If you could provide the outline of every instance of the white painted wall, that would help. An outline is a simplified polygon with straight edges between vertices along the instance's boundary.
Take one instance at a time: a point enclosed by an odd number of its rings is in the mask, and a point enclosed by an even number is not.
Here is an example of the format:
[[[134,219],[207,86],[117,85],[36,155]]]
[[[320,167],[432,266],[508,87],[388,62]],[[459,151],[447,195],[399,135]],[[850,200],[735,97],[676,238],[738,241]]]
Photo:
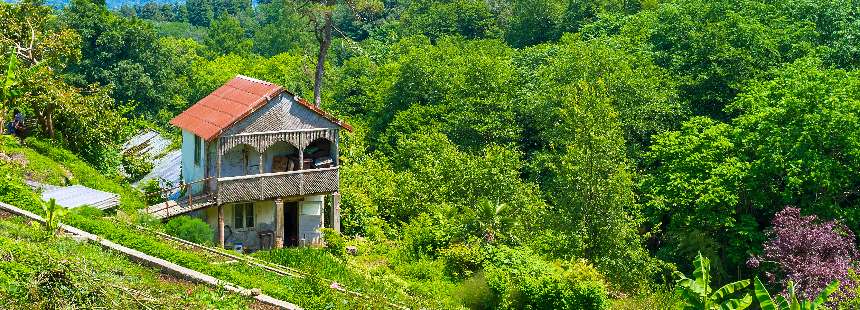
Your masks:
[[[304,201],[300,202],[299,219],[299,236],[300,240],[304,239],[305,244],[318,244],[321,240],[320,230],[322,222],[322,215],[324,211],[324,195],[319,195],[315,196],[307,196]]]
[[[181,149],[182,153],[182,179],[184,183],[190,183],[205,178],[206,156],[206,142],[202,140],[201,154],[199,165],[194,162],[195,135],[189,131],[182,129],[182,145]],[[204,185],[204,183],[192,185],[192,192],[196,193],[202,190]]]

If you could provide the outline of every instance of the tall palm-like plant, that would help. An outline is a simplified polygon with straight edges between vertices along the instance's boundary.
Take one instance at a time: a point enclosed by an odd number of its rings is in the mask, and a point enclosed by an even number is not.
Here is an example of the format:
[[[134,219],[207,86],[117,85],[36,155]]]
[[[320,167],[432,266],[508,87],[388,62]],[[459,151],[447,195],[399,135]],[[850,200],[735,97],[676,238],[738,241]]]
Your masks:
[[[477,222],[484,235],[484,240],[488,243],[494,243],[498,235],[504,233],[516,223],[516,218],[511,214],[509,205],[504,203],[498,203],[494,204],[487,200],[482,200],[477,207]]]
[[[59,230],[60,218],[66,214],[66,209],[56,204],[56,199],[52,198],[46,203],[42,204],[42,208],[45,213],[45,222],[46,230],[52,234],[55,234]]]
[[[713,290],[710,286],[710,261],[699,253],[694,262],[695,268],[693,275],[693,279],[687,278],[683,273],[675,272],[677,278],[677,289],[685,302],[681,308],[687,310],[722,310],[726,309],[739,310],[746,309],[752,302],[752,298],[748,293],[744,293],[738,298],[731,298],[750,285],[750,280],[742,280],[727,284],[717,290]]]
[[[815,299],[811,301],[805,300],[799,300],[796,295],[795,287],[793,282],[789,280],[787,289],[788,299],[780,295],[772,297],[757,276],[754,285],[755,296],[762,310],[816,310],[826,302],[830,295],[834,293],[839,288],[839,281],[834,281],[821,291]]]

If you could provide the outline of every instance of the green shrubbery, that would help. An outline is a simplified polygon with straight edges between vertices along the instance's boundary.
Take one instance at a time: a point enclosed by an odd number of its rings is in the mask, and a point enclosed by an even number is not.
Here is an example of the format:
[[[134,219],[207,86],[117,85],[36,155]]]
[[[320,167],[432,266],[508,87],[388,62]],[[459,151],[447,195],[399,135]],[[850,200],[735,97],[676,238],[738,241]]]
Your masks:
[[[153,169],[154,166],[152,162],[150,162],[149,158],[145,156],[136,156],[128,153],[122,155],[121,163],[124,170],[128,175],[128,179],[131,181],[135,181],[139,180]]]
[[[189,216],[179,216],[168,221],[165,226],[166,232],[172,236],[196,243],[204,243],[208,244],[212,242],[214,232],[210,226],[205,222],[198,218],[194,218]]]
[[[455,278],[462,279],[468,278],[481,269],[486,258],[484,249],[478,245],[455,244],[441,251],[441,256],[445,262],[445,272]]]
[[[332,254],[336,256],[342,256],[345,252],[346,243],[346,239],[338,232],[333,229],[329,228],[322,228],[321,232],[325,241],[325,246],[328,251]]]
[[[609,305],[605,283],[600,273],[592,266],[584,261],[564,262],[548,262],[527,251],[500,247],[489,260],[488,265],[484,270],[488,284],[498,298],[498,307],[505,309],[608,309]]]

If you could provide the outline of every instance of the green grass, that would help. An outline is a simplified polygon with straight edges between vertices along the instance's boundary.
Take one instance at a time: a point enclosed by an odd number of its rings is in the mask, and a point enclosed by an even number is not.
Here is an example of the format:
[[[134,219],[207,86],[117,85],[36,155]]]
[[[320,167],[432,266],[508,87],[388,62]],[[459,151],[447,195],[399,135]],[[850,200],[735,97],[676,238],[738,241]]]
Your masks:
[[[321,249],[306,248],[261,252],[257,257],[276,263],[295,268],[311,274],[307,280],[277,276],[258,268],[242,265],[230,265],[212,264],[204,255],[165,244],[164,240],[143,234],[129,225],[101,218],[93,218],[71,214],[64,222],[132,248],[248,288],[259,288],[269,295],[312,309],[354,308],[369,304],[382,305],[387,301],[416,308],[458,308],[461,302],[452,296],[459,286],[443,275],[441,261],[427,259],[415,261],[408,259],[394,246],[384,243],[353,243],[359,246],[361,255],[338,258]],[[143,206],[139,193],[118,178],[106,177],[66,150],[55,147],[47,142],[30,139],[24,147],[12,138],[0,140],[0,151],[9,154],[21,154],[29,160],[26,165],[11,163],[0,163],[0,170],[15,179],[26,177],[42,182],[60,185],[66,178],[71,183],[120,194],[124,212],[119,212],[116,217],[128,221],[135,221],[135,210]],[[39,213],[38,196],[20,183],[20,179],[0,182],[0,200]],[[352,290],[366,295],[367,299],[358,298],[332,290],[328,280],[335,281]],[[34,179],[33,171],[47,171]]]
[[[125,210],[135,210],[145,207],[144,199],[141,193],[133,188],[118,175],[109,176],[93,168],[69,151],[55,146],[49,142],[31,138],[27,139],[25,145],[21,145],[16,138],[3,134],[0,138],[0,152],[13,159],[2,163],[7,166],[9,172],[21,178],[49,184],[62,186],[66,185],[79,184],[96,189],[121,195],[121,208]]]
[[[140,251],[207,274],[246,288],[260,288],[264,293],[283,300],[295,303],[307,309],[349,309],[366,307],[367,304],[379,304],[386,297],[374,295],[370,301],[329,289],[329,283],[320,279],[315,270],[310,270],[311,277],[299,278],[280,276],[256,267],[243,264],[218,264],[187,248],[169,245],[165,240],[141,232],[128,223],[116,222],[112,219],[82,215],[72,212],[62,219],[64,223],[77,227],[123,245]],[[73,181],[98,189],[121,194],[126,212],[117,212],[117,218],[124,218],[119,215],[132,214],[141,195],[127,185],[105,177],[69,152],[55,147],[42,141],[28,140],[26,148],[13,141],[5,141],[0,147],[0,152],[18,152],[36,160],[29,162],[25,165],[5,162],[0,163],[0,201],[12,204],[38,214],[42,214],[39,196],[22,183],[28,169],[39,169],[43,167],[64,168],[71,172],[74,177]],[[50,180],[55,174],[46,177],[43,181]]]
[[[289,248],[259,252],[252,255],[263,260],[308,272],[313,271],[320,277],[334,281],[353,291],[374,296],[386,296],[389,301],[412,308],[459,308],[462,302],[455,296],[461,285],[449,279],[442,270],[444,269],[440,260],[423,259],[415,261],[410,259],[390,243],[372,243],[353,240],[352,244],[357,246],[359,254],[355,256],[347,255],[336,257],[324,249],[308,248]]]
[[[0,217],[0,273],[0,309],[100,308],[119,309],[143,308],[158,309],[190,309],[194,308],[243,309],[248,307],[252,300],[241,296],[164,276],[149,268],[143,267],[117,254],[103,250],[98,246],[59,236],[51,237],[40,227],[29,224],[21,217]]]

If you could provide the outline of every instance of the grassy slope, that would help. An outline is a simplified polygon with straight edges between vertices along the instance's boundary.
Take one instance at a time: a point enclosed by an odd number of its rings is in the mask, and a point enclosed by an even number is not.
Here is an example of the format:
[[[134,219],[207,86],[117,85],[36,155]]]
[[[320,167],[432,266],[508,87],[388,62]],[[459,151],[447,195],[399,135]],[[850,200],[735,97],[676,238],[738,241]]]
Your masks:
[[[275,297],[296,303],[309,309],[362,308],[371,305],[379,309],[387,299],[413,308],[462,308],[463,297],[468,298],[470,287],[450,278],[443,272],[443,263],[438,259],[408,260],[395,245],[354,240],[350,243],[359,247],[358,256],[335,257],[322,249],[288,249],[260,252],[254,255],[259,258],[305,271],[314,275],[309,279],[298,279],[276,276],[258,269],[240,265],[225,266],[213,264],[197,253],[166,245],[163,240],[142,234],[129,225],[107,219],[72,215],[64,221],[119,243],[246,287],[256,287]],[[106,177],[69,152],[42,141],[28,140],[26,147],[18,144],[15,140],[0,136],[0,153],[6,154],[10,161],[0,161],[0,178],[6,177],[6,182],[0,181],[0,200],[23,207],[36,205],[38,197],[19,181],[25,177],[46,183],[61,185],[67,182],[121,194],[123,211],[115,217],[134,222],[137,216],[122,216],[144,206],[141,194],[120,180]],[[613,300],[613,309],[632,309],[672,303],[663,299],[672,299],[671,294],[658,296],[632,297]],[[368,300],[358,299],[328,289],[328,280],[336,281],[349,289],[369,296]]]
[[[257,268],[236,264],[225,265],[213,264],[204,257],[190,251],[165,244],[163,240],[139,232],[130,225],[104,218],[94,218],[77,214],[69,214],[63,221],[129,247],[220,278],[242,286],[260,288],[266,293],[311,309],[330,308],[360,308],[369,304],[380,305],[382,300],[393,298],[396,302],[414,306],[426,304],[426,301],[416,301],[402,291],[391,291],[389,286],[380,286],[363,277],[351,282],[350,288],[367,294],[369,299],[361,299],[329,289],[331,283],[315,277],[323,273],[314,268],[304,270],[315,275],[304,279],[277,276]],[[0,182],[0,200],[35,212],[40,214],[38,196],[21,182],[25,178],[56,185],[81,184],[93,188],[121,194],[121,211],[114,217],[134,221],[137,217],[133,211],[144,206],[141,195],[127,184],[98,172],[69,152],[42,141],[28,139],[26,147],[7,137],[0,137],[0,152],[13,160],[0,162],[0,177],[4,177],[4,182]],[[327,268],[344,268],[338,264]]]
[[[101,307],[116,309],[145,308],[161,309],[178,308],[201,308],[240,309],[248,307],[250,300],[241,296],[211,289],[205,286],[196,285],[161,275],[156,271],[136,264],[117,254],[106,252],[96,245],[82,243],[66,237],[49,237],[42,228],[27,223],[23,218],[0,212],[0,257],[4,258],[0,263],[0,309],[23,309]]]
[[[355,256],[347,255],[336,257],[324,249],[308,248],[289,248],[257,252],[253,256],[270,262],[306,271],[315,270],[319,276],[336,282],[351,290],[363,293],[373,292],[390,297],[404,304],[418,308],[457,308],[462,305],[457,297],[459,286],[444,274],[442,262],[438,260],[421,260],[417,262],[401,258],[400,251],[384,243],[352,242],[357,246],[359,254]]]

